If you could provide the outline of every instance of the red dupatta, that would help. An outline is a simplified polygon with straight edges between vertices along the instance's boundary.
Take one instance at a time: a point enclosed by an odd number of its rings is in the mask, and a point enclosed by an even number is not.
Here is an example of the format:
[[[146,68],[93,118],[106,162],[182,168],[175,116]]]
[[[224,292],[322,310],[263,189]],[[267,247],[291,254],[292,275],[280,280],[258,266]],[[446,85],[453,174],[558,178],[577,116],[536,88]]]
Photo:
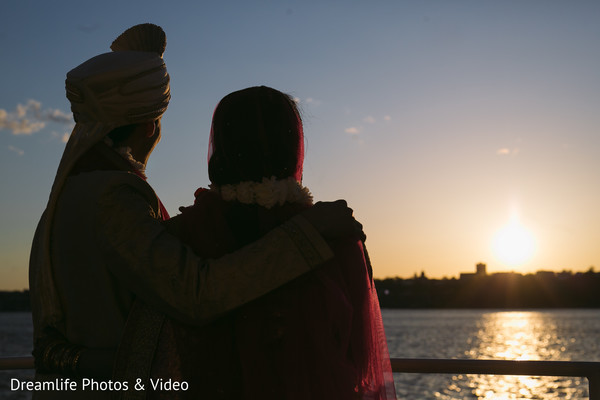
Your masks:
[[[163,328],[152,375],[157,378],[188,381],[191,389],[177,394],[153,392],[153,398],[269,399],[310,400],[340,399],[395,399],[395,392],[379,304],[362,242],[356,239],[347,239],[331,244],[336,258],[326,265],[234,311],[203,328],[189,327],[168,319]],[[195,205],[182,210],[180,238],[201,256],[218,257],[254,240],[288,218],[303,210],[306,206],[289,204],[271,209],[225,202],[209,190],[198,190]]]

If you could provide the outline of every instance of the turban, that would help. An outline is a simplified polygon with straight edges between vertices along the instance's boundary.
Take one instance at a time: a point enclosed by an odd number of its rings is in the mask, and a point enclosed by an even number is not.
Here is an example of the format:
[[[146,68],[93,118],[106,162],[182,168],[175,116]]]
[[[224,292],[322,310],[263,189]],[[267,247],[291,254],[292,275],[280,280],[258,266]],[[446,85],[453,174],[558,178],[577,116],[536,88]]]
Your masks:
[[[48,204],[37,231],[32,250],[30,265],[30,287],[36,294],[32,300],[39,313],[34,312],[34,321],[39,328],[48,325],[58,326],[63,317],[53,278],[50,253],[50,237],[52,220],[58,197],[65,182],[78,160],[95,145],[103,140],[105,136],[117,127],[156,120],[166,111],[170,98],[169,76],[162,56],[166,47],[166,36],[161,28],[152,24],[141,24],[128,29],[111,44],[112,52],[101,54],[90,59],[68,72],[66,80],[66,92],[76,124],[63,153],[52,188]]]
[[[81,156],[116,127],[156,120],[166,111],[170,98],[169,77],[162,55],[166,45],[166,38],[161,28],[151,24],[142,24],[129,29],[116,39],[110,47],[115,51],[95,56],[67,73],[66,92],[76,124],[72,132],[62,157],[55,181],[53,190],[58,192],[73,166]],[[153,46],[146,44],[154,42]]]

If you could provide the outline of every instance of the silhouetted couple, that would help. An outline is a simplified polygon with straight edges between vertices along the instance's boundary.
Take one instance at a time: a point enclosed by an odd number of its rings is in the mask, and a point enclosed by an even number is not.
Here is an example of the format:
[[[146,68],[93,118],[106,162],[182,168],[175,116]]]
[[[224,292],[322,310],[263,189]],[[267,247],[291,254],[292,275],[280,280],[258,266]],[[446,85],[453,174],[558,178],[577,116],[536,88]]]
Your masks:
[[[370,267],[360,232],[345,202],[312,204],[312,195],[301,183],[304,154],[302,122],[295,103],[288,95],[262,85],[234,92],[222,99],[214,112],[209,143],[209,188],[196,190],[194,203],[171,220],[151,187],[145,182],[144,167],[160,136],[160,119],[169,102],[169,79],[162,56],[167,42],[160,27],[146,24],[131,28],[113,42],[111,52],[94,57],[68,73],[66,85],[76,124],[62,158],[46,210],[36,232],[30,265],[30,283],[33,302],[38,380],[50,380],[60,376],[87,376],[127,383],[128,390],[104,391],[36,392],[38,398],[103,398],[280,399],[395,399],[384,331]],[[140,378],[146,391],[135,390],[134,383]],[[185,390],[173,390],[172,383],[186,383]]]

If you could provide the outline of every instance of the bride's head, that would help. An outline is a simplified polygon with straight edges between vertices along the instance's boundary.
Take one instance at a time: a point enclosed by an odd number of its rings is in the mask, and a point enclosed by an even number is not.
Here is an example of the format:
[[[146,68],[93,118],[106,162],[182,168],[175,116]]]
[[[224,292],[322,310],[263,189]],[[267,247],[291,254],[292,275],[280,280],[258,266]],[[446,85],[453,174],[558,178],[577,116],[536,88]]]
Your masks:
[[[209,147],[209,177],[212,183],[218,185],[233,184],[245,181],[261,182],[264,177],[282,179],[292,177],[301,182],[304,151],[302,122],[295,102],[290,96],[272,88],[261,86],[244,89],[232,93],[221,99],[214,112]]]

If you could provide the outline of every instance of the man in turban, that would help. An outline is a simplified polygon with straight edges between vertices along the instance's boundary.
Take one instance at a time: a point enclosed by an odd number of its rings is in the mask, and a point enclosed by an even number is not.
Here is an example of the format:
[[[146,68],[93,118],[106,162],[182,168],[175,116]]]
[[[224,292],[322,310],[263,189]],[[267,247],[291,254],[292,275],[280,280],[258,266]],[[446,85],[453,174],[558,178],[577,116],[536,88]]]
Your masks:
[[[35,340],[44,339],[48,329],[59,332],[74,346],[60,351],[60,360],[43,359],[53,352],[37,354],[36,363],[67,375],[80,373],[80,348],[116,350],[120,341],[132,307],[141,303],[186,323],[201,325],[286,283],[322,264],[333,256],[325,240],[353,233],[355,222],[344,202],[321,203],[275,229],[256,242],[236,252],[215,260],[201,259],[169,232],[161,221],[168,218],[156,194],[146,182],[143,169],[148,158],[160,138],[160,119],[170,101],[169,78],[162,55],[167,43],[161,27],[144,23],[127,30],[112,43],[111,52],[94,57],[67,73],[66,88],[76,123],[61,160],[47,206],[36,231],[30,259],[30,287],[32,299]],[[147,318],[160,322],[159,314],[148,311]],[[79,393],[86,398],[104,393]],[[68,394],[57,393],[61,399]]]

